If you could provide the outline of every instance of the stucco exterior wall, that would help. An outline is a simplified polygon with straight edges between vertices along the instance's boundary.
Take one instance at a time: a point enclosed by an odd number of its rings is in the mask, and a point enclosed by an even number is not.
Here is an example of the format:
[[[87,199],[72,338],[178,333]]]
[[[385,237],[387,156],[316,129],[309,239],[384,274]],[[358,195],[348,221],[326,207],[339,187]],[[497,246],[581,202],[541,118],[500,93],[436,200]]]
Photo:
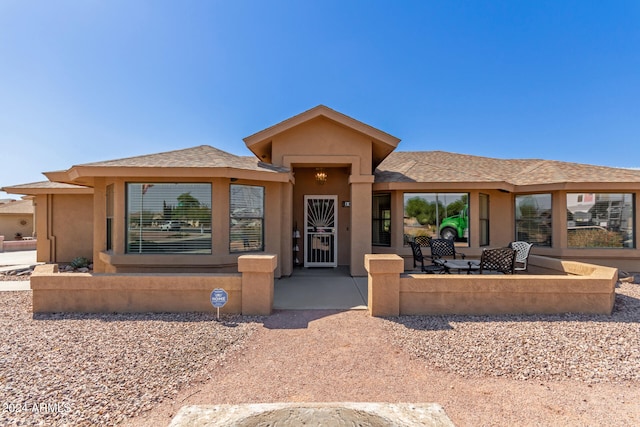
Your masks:
[[[377,193],[391,193],[391,247],[373,246],[371,252],[382,254],[399,254],[404,260],[405,270],[413,269],[413,258],[410,248],[403,244],[404,193],[435,192],[468,192],[470,197],[469,206],[470,210],[469,227],[470,242],[468,246],[463,242],[457,242],[457,249],[471,258],[479,258],[483,247],[479,246],[479,194],[489,194],[490,213],[489,222],[489,243],[486,247],[501,247],[506,246],[515,239],[515,197],[518,193],[478,190],[467,190],[452,188],[450,183],[440,185],[436,188],[414,183],[406,189],[380,189],[380,185],[374,184]],[[571,260],[581,261],[623,270],[629,272],[640,272],[640,248],[569,248],[567,241],[566,191],[551,191],[541,188],[536,194],[551,193],[553,208],[552,231],[552,247],[533,246],[532,254]],[[638,226],[640,219],[640,207],[636,205],[636,235],[638,235]],[[606,192],[630,192],[628,190],[612,190]],[[429,248],[423,248],[424,254],[429,255]],[[635,192],[631,192],[637,200],[639,195]]]
[[[536,256],[530,258],[531,264],[555,273],[546,275],[532,275],[528,274],[504,275],[452,274],[448,275],[402,274],[398,272],[402,264],[401,258],[395,255],[370,254],[364,258],[369,276],[369,312],[375,316],[420,315],[459,314],[471,315],[494,314],[534,314],[571,313],[611,314],[615,298],[615,285],[617,281],[617,270],[613,268]]]
[[[360,159],[360,167],[352,173],[359,174],[371,174],[372,157],[371,150],[371,139],[362,134],[323,117],[319,117],[278,134],[272,141],[272,164],[282,166],[287,166],[286,157],[293,156],[313,156],[317,158],[323,156],[342,156],[347,155],[354,156]]]
[[[0,217],[0,235],[4,236],[6,241],[16,240],[15,233],[19,233],[24,237],[32,237],[34,233],[33,214],[2,214]]]
[[[238,258],[248,252],[230,252],[229,230],[230,218],[229,198],[230,184],[260,186],[265,188],[264,251],[251,253],[269,253],[277,256],[278,264],[274,273],[276,277],[282,276],[283,266],[291,264],[291,251],[290,244],[286,245],[287,251],[282,253],[283,239],[291,243],[290,210],[283,205],[289,183],[259,181],[246,179],[216,178],[201,179],[189,177],[189,171],[185,169],[185,175],[179,182],[211,183],[212,189],[212,254],[127,254],[125,250],[126,242],[126,183],[131,182],[177,182],[163,177],[127,177],[96,180],[95,195],[95,241],[93,252],[95,261],[93,270],[97,273],[185,273],[190,272],[207,273],[217,273],[237,271]],[[109,184],[114,187],[113,250],[106,252],[105,199],[106,188]]]
[[[80,256],[93,260],[93,196],[89,194],[43,194],[36,197],[36,209],[37,215],[36,220],[37,246],[37,261],[52,263],[67,263]]]
[[[246,255],[239,258],[239,273],[221,274],[114,274],[58,273],[57,263],[37,266],[31,278],[33,312],[212,312],[216,310],[210,303],[210,293],[217,288],[224,289],[228,295],[228,302],[219,310],[223,313],[241,313],[247,315],[267,315],[271,313],[273,301],[274,270],[278,261],[274,255],[251,256]]]

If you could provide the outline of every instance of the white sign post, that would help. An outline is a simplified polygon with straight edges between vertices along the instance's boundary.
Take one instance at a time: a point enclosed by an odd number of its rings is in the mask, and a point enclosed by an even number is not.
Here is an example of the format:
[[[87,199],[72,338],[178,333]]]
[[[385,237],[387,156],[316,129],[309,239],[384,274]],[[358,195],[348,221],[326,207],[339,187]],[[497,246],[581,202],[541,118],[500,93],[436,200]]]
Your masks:
[[[226,304],[228,300],[228,294],[225,290],[220,288],[216,288],[211,292],[210,299],[211,303],[217,310],[217,320],[219,320],[219,316],[220,308]]]

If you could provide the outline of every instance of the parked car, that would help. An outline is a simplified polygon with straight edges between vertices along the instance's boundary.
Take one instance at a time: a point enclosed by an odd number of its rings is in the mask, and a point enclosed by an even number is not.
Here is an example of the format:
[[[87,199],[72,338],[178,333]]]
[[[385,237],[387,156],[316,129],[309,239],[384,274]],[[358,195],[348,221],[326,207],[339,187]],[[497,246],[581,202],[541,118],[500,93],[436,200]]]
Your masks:
[[[162,231],[178,231],[182,228],[179,221],[168,221],[163,224],[160,227]]]

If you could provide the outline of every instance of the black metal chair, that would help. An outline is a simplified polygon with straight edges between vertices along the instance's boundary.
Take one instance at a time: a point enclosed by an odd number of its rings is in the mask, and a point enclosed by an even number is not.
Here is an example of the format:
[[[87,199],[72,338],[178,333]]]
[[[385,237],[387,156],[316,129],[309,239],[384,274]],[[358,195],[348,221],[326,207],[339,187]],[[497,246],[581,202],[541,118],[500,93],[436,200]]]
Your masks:
[[[507,247],[503,248],[483,249],[481,256],[479,272],[482,274],[487,271],[493,271],[505,274],[514,274],[516,255],[516,250]]]
[[[430,246],[430,242],[432,238],[429,236],[414,236],[413,239],[413,241],[421,246],[428,247],[426,246]]]
[[[413,267],[415,268],[419,262],[420,264],[422,272],[433,274],[439,273],[443,273],[445,270],[445,268],[439,265],[434,264],[425,266],[424,261],[425,257],[422,253],[420,245],[414,241],[410,241],[409,244],[412,250],[413,256]]]
[[[439,239],[430,239],[429,243],[431,250],[431,255],[434,260],[441,259],[447,257],[451,257],[456,260],[458,255],[463,259],[465,259],[465,253],[457,252],[453,241],[449,239]]]

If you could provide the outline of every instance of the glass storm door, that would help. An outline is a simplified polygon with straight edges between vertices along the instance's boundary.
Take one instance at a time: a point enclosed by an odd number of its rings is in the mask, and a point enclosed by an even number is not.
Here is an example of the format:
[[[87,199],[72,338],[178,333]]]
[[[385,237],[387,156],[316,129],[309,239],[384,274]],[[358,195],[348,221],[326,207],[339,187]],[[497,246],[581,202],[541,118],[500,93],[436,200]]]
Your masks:
[[[305,252],[304,267],[337,267],[337,196],[333,196],[305,196],[305,217],[304,238]]]

